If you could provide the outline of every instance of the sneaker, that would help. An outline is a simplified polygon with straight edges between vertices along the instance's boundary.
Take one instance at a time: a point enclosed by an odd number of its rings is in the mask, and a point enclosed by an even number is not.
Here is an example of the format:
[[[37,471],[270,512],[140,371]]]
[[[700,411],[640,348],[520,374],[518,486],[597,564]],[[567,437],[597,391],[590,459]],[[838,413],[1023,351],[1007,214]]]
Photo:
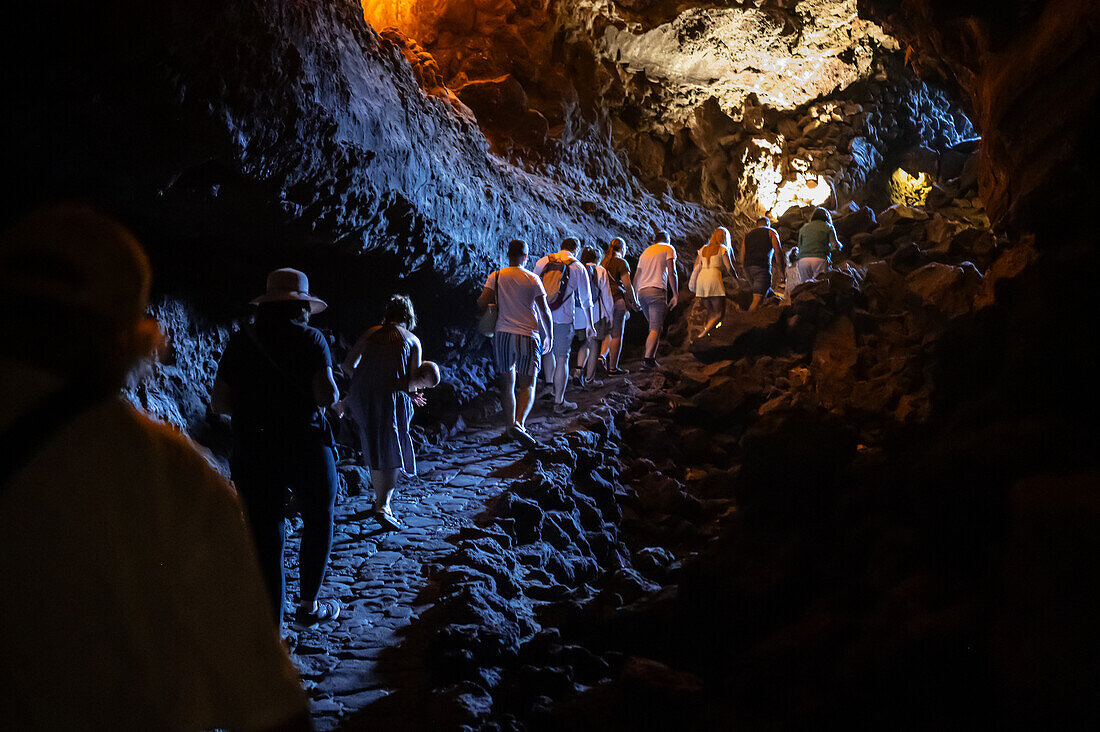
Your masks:
[[[658,368],[658,364],[655,358],[645,358],[642,363],[642,371],[652,371]]]
[[[622,368],[614,368],[607,371],[608,375],[613,376],[625,375],[630,373],[630,371],[626,369]]]
[[[550,390],[545,392],[538,397],[539,400],[553,400],[553,391],[551,387]]]
[[[518,425],[511,425],[506,431],[509,437],[529,449],[535,449],[541,444],[528,432],[523,428]]]
[[[587,386],[590,388],[600,388],[604,386],[604,382],[602,380],[592,379],[587,382]]]
[[[372,515],[385,530],[394,531],[400,530],[401,526],[397,518],[393,513],[391,508],[387,508],[374,511]]]
[[[564,400],[563,401],[554,405],[553,409],[554,413],[559,415],[574,411],[578,408],[577,403]]]
[[[307,610],[299,606],[295,613],[294,624],[303,629],[311,628],[323,623],[336,620],[340,614],[340,606],[335,600],[322,600],[317,602],[317,607],[313,610]]]

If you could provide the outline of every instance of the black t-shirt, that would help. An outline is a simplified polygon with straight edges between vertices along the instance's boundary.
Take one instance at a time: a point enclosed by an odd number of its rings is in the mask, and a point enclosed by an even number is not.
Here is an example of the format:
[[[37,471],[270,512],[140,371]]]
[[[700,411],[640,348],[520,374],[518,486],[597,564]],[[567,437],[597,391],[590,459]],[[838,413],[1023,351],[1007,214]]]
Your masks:
[[[758,227],[748,232],[745,238],[744,266],[752,266],[764,268],[768,267],[772,250],[772,240],[771,235],[775,231],[768,227]]]
[[[608,274],[609,286],[614,299],[619,300],[625,299],[625,291],[621,281],[623,274],[628,274],[630,270],[628,263],[620,257],[611,257],[604,266]]]
[[[302,324],[285,321],[269,321],[247,326],[232,336],[220,361],[217,374],[230,388],[235,428],[295,429],[319,424],[319,412],[312,395],[312,379],[318,370],[331,367],[330,348],[319,330]]]

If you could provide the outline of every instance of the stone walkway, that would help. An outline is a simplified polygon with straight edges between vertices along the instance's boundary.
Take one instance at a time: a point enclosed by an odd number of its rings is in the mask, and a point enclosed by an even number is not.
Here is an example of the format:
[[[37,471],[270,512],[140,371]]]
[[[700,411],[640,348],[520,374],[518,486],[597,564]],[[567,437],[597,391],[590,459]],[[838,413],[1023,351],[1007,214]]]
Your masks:
[[[337,598],[343,607],[338,623],[299,633],[289,626],[283,630],[310,698],[317,730],[335,729],[343,718],[400,688],[415,686],[422,674],[414,654],[389,654],[405,659],[406,668],[387,662],[384,675],[378,672],[380,655],[404,642],[403,631],[432,604],[425,596],[431,572],[455,546],[446,540],[465,526],[474,526],[474,517],[484,509],[487,500],[500,493],[505,483],[523,470],[517,464],[527,452],[500,437],[501,426],[471,425],[467,431],[443,446],[427,448],[418,455],[418,477],[401,481],[394,499],[395,511],[408,527],[400,532],[382,532],[369,514],[373,502],[369,492],[337,503],[332,554],[321,596]],[[633,388],[629,378],[608,379],[603,389],[568,394],[570,399],[581,397],[582,409],[603,403],[628,401]],[[546,401],[537,402],[528,426],[536,437],[549,436],[552,430],[564,430],[573,418],[553,417]],[[294,520],[289,533],[287,552],[287,596],[297,597],[297,556],[301,520]],[[647,375],[633,375],[633,382],[648,381]]]

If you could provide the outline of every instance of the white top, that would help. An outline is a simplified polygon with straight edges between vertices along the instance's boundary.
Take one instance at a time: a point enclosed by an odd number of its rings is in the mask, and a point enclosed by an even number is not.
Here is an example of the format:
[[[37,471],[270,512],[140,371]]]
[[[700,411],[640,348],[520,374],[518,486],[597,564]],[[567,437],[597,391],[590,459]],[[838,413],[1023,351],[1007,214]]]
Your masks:
[[[495,292],[498,313],[496,332],[535,336],[539,336],[539,328],[535,305],[540,297],[545,297],[545,292],[541,280],[531,272],[521,267],[510,266],[497,271],[489,276],[484,287]]]
[[[213,470],[187,439],[166,426],[155,423],[118,398],[108,398],[60,428],[0,492],[0,586],[4,594],[0,641],[0,686],[11,702],[5,705],[5,720],[19,730],[267,728],[306,711],[308,702],[273,621],[241,505],[232,486]],[[0,430],[61,383],[49,373],[0,359]]]
[[[611,319],[614,308],[614,300],[611,293],[608,272],[600,265],[592,264],[596,271],[596,290],[593,294],[593,300],[592,315],[597,323],[602,319]],[[582,310],[578,310],[575,315],[575,329],[584,329],[587,325],[587,318]],[[591,285],[591,276],[589,280]]]
[[[577,294],[583,319],[583,307],[591,307],[592,297],[588,274],[584,267],[573,256],[571,252],[563,250],[553,255],[545,256],[538,260],[534,268],[534,275],[541,277],[552,256],[558,261],[567,256],[572,259],[570,266],[570,275],[564,304],[556,310],[552,311],[552,319],[554,323],[565,324],[574,323],[575,317],[574,311],[575,305],[573,294]],[[557,293],[556,287],[554,292],[547,292],[548,301],[553,299]]]
[[[639,259],[633,281],[636,291],[645,288],[652,288],[667,289],[667,278],[666,261],[671,267],[676,261],[676,250],[668,243],[659,242],[652,244],[644,250]]]

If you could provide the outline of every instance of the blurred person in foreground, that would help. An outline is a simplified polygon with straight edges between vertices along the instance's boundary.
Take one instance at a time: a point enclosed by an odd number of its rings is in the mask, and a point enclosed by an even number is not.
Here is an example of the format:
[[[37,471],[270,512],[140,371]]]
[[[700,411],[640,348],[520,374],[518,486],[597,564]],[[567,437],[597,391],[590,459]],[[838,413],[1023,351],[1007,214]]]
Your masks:
[[[0,235],[0,292],[7,306],[0,330],[0,587],[0,645],[5,651],[0,676],[4,723],[18,730],[159,729],[310,730],[307,701],[273,622],[240,505],[231,486],[209,466],[185,437],[141,414],[123,399],[119,390],[130,370],[153,352],[161,337],[156,323],[144,317],[150,283],[149,262],[136,240],[118,223],[86,207],[66,203],[38,210]]]

